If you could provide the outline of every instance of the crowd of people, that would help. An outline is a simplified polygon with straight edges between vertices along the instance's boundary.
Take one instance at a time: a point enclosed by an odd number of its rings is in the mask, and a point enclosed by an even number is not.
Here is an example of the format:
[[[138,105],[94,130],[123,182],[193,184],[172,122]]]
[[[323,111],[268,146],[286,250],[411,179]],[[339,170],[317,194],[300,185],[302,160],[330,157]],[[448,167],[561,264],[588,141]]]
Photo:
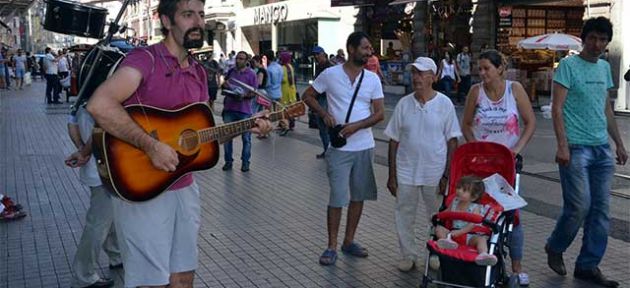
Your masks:
[[[316,158],[325,160],[329,184],[329,197],[326,214],[327,243],[318,263],[327,266],[336,264],[338,250],[347,255],[362,258],[369,256],[368,248],[355,239],[365,201],[377,201],[377,185],[373,165],[375,142],[371,127],[384,120],[383,78],[378,71],[379,64],[369,63],[374,51],[366,34],[357,31],[349,35],[345,49],[330,57],[319,45],[313,48],[317,77],[301,96],[297,92],[290,51],[269,51],[253,56],[243,51],[200,62],[193,59],[187,51],[203,45],[204,1],[159,1],[158,10],[165,39],[160,43],[132,50],[109,79],[97,88],[87,104],[69,119],[68,131],[77,149],[66,161],[67,166],[82,168],[81,181],[91,189],[91,202],[85,227],[73,265],[75,285],[79,287],[111,287],[112,280],[99,275],[95,265],[100,249],[106,249],[111,269],[124,268],[125,286],[192,287],[195,270],[198,266],[197,238],[200,224],[199,188],[191,174],[183,176],[164,193],[148,201],[136,203],[110,196],[98,178],[91,154],[90,130],[95,124],[145,153],[155,168],[167,172],[175,171],[179,163],[178,155],[172,147],[147,133],[131,119],[123,107],[130,104],[149,105],[163,109],[176,109],[192,103],[204,102],[213,105],[220,89],[225,97],[221,116],[225,123],[255,118],[254,128],[242,134],[241,172],[248,172],[251,167],[251,132],[263,139],[273,130],[266,110],[277,110],[302,98],[316,116],[323,150]],[[416,265],[421,252],[415,234],[419,197],[424,198],[426,215],[422,217],[425,224],[438,208],[438,197],[444,190],[450,174],[450,160],[461,138],[468,142],[489,141],[505,145],[517,156],[525,147],[535,131],[535,118],[525,90],[519,83],[505,80],[506,58],[496,50],[486,50],[476,59],[481,80],[459,97],[465,103],[462,122],[458,120],[450,93],[453,82],[470,81],[471,54],[465,50],[452,59],[449,55],[437,65],[431,58],[420,57],[407,67],[411,72],[414,90],[398,102],[384,132],[389,138],[389,176],[386,187],[396,199],[394,220],[400,247],[399,270],[408,272]],[[618,283],[604,277],[598,267],[606,247],[610,182],[613,171],[613,155],[607,141],[609,134],[616,146],[617,164],[625,165],[627,155],[607,100],[607,91],[612,85],[609,65],[597,59],[612,37],[612,24],[602,17],[586,21],[582,35],[584,49],[581,54],[562,60],[554,84],[554,126],[558,143],[557,161],[559,165],[564,201],[562,214],[545,247],[549,266],[560,275],[566,274],[562,254],[573,240],[580,226],[584,224],[585,241],[574,271],[574,277],[605,287],[617,287]],[[477,213],[482,209],[475,203],[484,192],[479,179],[471,176],[458,181],[456,202],[447,209]],[[522,269],[523,245],[522,221],[517,220],[511,238],[510,254],[513,272],[522,284],[529,284],[529,277]],[[495,265],[498,259],[487,249],[485,236],[471,234],[464,243],[476,247],[480,255],[475,262],[479,265]],[[456,247],[451,239],[467,234],[471,223],[461,222],[453,230],[437,227],[436,234],[440,247]],[[47,65],[46,78],[58,81],[64,56],[47,51]],[[233,170],[233,136],[220,140],[224,145],[224,171]],[[294,129],[293,119],[287,119],[277,127],[280,136]],[[338,242],[343,207],[347,207],[347,222],[342,242]],[[52,82],[46,94],[51,104],[59,101]],[[446,93],[435,91],[435,82],[444,84]],[[585,77],[598,77],[598,81],[584,81]]]
[[[25,77],[32,77],[38,70],[39,66],[34,55],[29,52],[24,53],[23,49],[18,49],[15,53],[11,53],[8,49],[4,48],[0,50],[0,89],[11,89],[12,84],[15,80],[15,89],[19,90],[23,89]],[[27,76],[26,72],[30,72],[28,76]]]
[[[46,98],[47,104],[60,104],[60,94],[64,88],[70,87],[70,75],[72,59],[65,48],[55,52],[50,48],[45,48],[45,56],[38,58],[29,51],[25,53],[22,49],[17,49],[16,53],[12,53],[7,49],[3,48],[0,52],[0,89],[11,89],[10,87],[14,85],[16,90],[21,90],[31,81],[36,80],[38,76],[42,79],[46,80]]]

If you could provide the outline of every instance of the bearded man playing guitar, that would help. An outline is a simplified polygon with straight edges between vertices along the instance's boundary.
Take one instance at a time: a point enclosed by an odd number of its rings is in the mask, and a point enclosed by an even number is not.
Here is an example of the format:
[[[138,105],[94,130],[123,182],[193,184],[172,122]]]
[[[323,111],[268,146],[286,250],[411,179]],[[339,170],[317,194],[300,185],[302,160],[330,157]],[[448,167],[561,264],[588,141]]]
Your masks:
[[[137,124],[124,107],[131,104],[148,105],[163,109],[177,109],[193,103],[208,102],[207,76],[203,67],[189,56],[188,49],[201,47],[204,40],[204,0],[161,0],[158,6],[158,12],[162,25],[162,33],[167,36],[164,41],[148,47],[135,49],[129,53],[116,72],[95,91],[88,104],[87,108],[101,128],[110,134],[134,146],[148,156],[154,168],[168,172],[176,171],[180,162],[177,152],[156,135],[149,134]],[[186,174],[169,187],[168,191],[148,201],[140,203],[114,199],[114,222],[119,233],[119,242],[123,258],[125,287],[193,287],[194,270],[197,266],[197,242],[200,219],[199,189],[191,174]],[[255,126],[252,131],[258,133],[266,133],[271,130],[271,123],[267,120],[260,118],[255,120]]]

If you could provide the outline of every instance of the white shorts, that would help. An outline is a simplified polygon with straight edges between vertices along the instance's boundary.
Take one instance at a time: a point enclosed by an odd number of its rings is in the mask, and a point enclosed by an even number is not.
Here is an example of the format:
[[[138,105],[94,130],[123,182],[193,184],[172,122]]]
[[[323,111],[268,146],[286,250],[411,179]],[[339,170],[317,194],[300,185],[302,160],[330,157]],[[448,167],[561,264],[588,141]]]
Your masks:
[[[192,185],[176,190],[166,192],[151,200],[144,202],[127,202],[119,198],[113,198],[114,221],[124,265],[124,277],[125,287],[168,285],[170,273],[192,271],[197,268],[198,257],[197,242],[200,223],[200,211],[199,188],[195,181]]]

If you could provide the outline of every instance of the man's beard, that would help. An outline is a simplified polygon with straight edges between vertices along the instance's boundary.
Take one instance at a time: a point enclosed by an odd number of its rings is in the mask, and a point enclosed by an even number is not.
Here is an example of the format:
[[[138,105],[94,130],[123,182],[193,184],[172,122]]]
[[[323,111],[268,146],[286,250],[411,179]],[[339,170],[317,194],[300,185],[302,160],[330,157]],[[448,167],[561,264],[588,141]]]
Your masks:
[[[204,37],[203,30],[200,28],[192,28],[188,30],[187,30],[185,34],[184,33],[183,47],[186,49],[200,48],[203,46],[204,42]],[[198,32],[199,33],[201,37],[198,39],[190,39],[189,35],[194,32]]]
[[[357,65],[358,66],[362,66],[366,64],[367,62],[368,61],[363,58],[365,57],[362,57],[354,56],[352,60],[353,64]]]

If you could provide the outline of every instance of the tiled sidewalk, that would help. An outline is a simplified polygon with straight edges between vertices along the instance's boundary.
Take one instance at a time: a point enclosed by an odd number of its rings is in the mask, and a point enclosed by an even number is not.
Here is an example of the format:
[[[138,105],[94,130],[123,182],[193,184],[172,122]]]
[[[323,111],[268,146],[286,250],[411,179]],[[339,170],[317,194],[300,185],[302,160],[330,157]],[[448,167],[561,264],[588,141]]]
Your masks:
[[[356,239],[371,250],[368,259],[354,259],[340,255],[336,267],[321,267],[317,261],[326,244],[325,220],[328,191],[324,162],[313,157],[321,148],[301,140],[299,136],[273,137],[263,141],[254,139],[251,172],[243,173],[237,169],[224,173],[218,167],[196,174],[202,193],[202,225],[199,244],[200,261],[195,280],[195,287],[416,287],[421,276],[420,272],[402,273],[396,269],[398,247],[393,220],[394,199],[386,189],[387,167],[375,164],[379,189],[379,201],[366,203]],[[78,182],[78,172],[63,165],[63,158],[74,150],[66,134],[66,118],[69,105],[44,105],[42,82],[37,82],[23,91],[0,91],[0,193],[9,195],[25,206],[30,216],[18,222],[0,223],[0,287],[14,288],[29,287],[70,287],[71,272],[70,265],[81,233],[88,202],[88,190]],[[532,287],[592,287],[569,276],[560,278],[547,268],[542,247],[555,222],[551,219],[526,212],[522,214],[526,233],[524,268],[530,275]],[[610,238],[607,254],[601,266],[605,274],[622,282],[622,287],[630,287],[630,247],[627,242]],[[571,272],[580,244],[579,237],[566,254],[567,269]],[[101,265],[103,274],[115,276],[117,287],[122,287],[120,275],[108,270],[106,258],[102,256]],[[424,229],[419,229],[417,236],[421,239],[427,238]],[[241,150],[237,139],[236,151]]]

